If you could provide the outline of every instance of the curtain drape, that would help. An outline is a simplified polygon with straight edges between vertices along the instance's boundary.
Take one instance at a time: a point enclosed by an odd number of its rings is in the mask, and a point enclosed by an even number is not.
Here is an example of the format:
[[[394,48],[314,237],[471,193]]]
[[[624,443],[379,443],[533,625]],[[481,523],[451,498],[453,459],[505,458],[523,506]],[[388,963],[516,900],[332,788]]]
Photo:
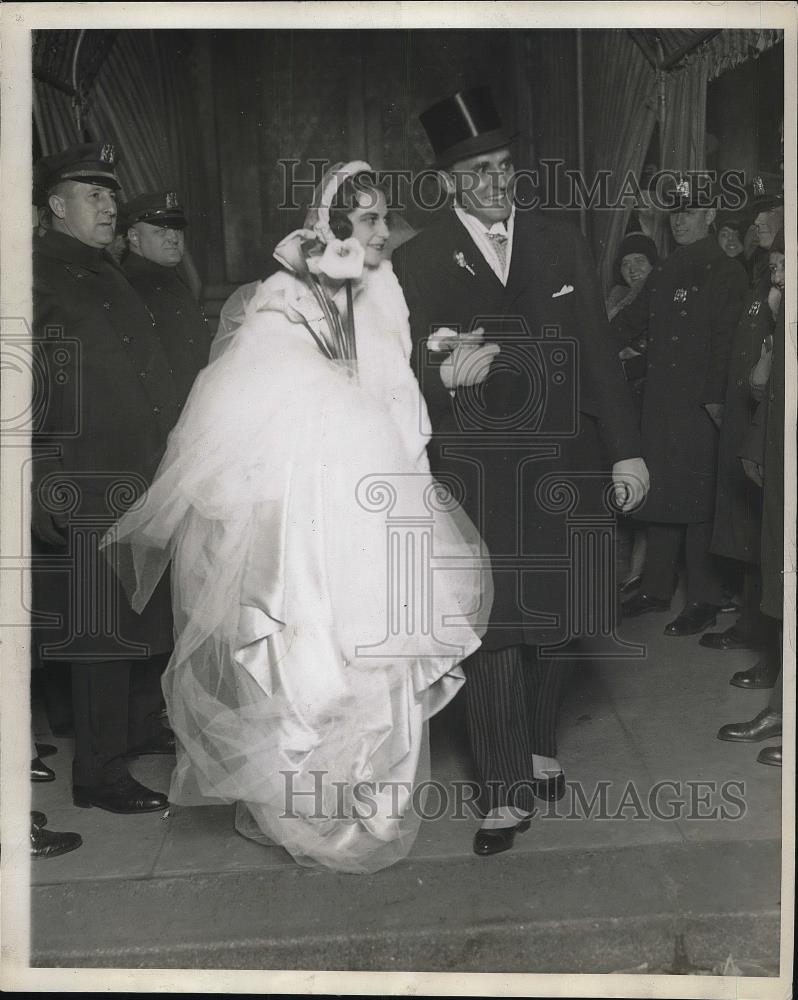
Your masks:
[[[747,59],[754,58],[781,40],[781,31],[724,30],[670,71],[654,70],[625,30],[596,32],[587,49],[586,79],[592,80],[586,98],[592,169],[610,169],[609,198],[613,202],[628,172],[639,174],[656,123],[660,127],[660,169],[705,170],[706,98],[708,81]],[[605,295],[613,283],[615,256],[626,229],[632,204],[619,210],[596,210],[593,215],[593,247]],[[662,253],[667,217],[658,217],[654,237]]]
[[[191,165],[197,160],[188,146],[199,129],[199,123],[192,121],[189,79],[177,72],[170,47],[175,45],[174,32],[120,31],[90,89],[83,119],[84,130],[94,139],[114,143],[121,158],[117,170],[125,200],[145,191],[174,189],[178,192],[191,224],[187,233],[189,243],[202,247],[202,212],[192,210],[202,193]],[[83,139],[78,130],[72,98],[44,82],[36,81],[34,96],[34,118],[43,151],[47,154]],[[188,248],[182,266],[196,294],[202,284]]]
[[[589,171],[609,170],[608,191],[609,204],[614,204],[620,195],[625,177],[631,172],[639,177],[657,117],[657,94],[655,73],[625,31],[597,31],[595,41],[585,49],[586,58],[585,77],[591,81],[586,97],[586,119],[589,123],[590,142]],[[605,295],[612,284],[615,254],[624,234],[633,205],[631,199],[622,209],[597,209],[593,215],[592,235],[593,247]]]

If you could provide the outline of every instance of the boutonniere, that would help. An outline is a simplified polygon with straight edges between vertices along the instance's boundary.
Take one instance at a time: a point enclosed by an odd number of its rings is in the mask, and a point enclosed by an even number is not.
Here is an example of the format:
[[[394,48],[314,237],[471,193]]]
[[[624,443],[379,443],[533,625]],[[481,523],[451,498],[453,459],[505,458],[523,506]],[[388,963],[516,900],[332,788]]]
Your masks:
[[[467,270],[474,277],[476,273],[471,264],[467,261],[463,252],[461,251],[457,251],[453,254],[453,258],[460,268]]]

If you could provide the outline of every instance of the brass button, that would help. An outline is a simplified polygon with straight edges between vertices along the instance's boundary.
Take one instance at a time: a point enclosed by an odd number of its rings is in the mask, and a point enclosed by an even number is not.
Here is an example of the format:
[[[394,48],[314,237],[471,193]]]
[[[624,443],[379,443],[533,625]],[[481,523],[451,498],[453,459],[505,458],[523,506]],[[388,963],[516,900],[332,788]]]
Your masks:
[[[154,406],[152,410],[153,414],[158,415],[161,413],[161,409],[158,405]]]
[[[122,338],[122,342],[125,344],[130,344],[131,340],[130,336],[126,335],[125,334]]]
[[[681,310],[680,312],[680,316],[685,317],[687,316],[687,312],[685,310]]]
[[[107,301],[103,303],[103,308],[107,310],[111,310],[111,302]]]
[[[139,377],[143,379],[146,379],[147,375],[147,371],[142,369],[139,373]]]
[[[188,338],[188,343],[190,344],[194,344],[194,338]]]

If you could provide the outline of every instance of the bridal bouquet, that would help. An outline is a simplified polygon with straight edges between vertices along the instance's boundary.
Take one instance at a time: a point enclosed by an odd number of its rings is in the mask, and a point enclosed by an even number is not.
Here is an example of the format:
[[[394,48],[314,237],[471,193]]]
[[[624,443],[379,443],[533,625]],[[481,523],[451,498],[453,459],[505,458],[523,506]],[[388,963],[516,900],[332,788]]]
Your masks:
[[[342,240],[335,238],[326,218],[320,218],[314,227],[297,230],[285,238],[274,251],[275,258],[306,285],[318,309],[307,309],[303,298],[288,302],[283,292],[281,301],[271,301],[264,306],[282,311],[293,322],[302,323],[312,336],[322,353],[331,360],[341,360],[355,365],[357,359],[354,323],[352,282],[361,276],[364,264],[364,248],[354,237]],[[346,293],[346,316],[342,317],[328,289],[322,281],[323,275],[334,281],[344,281]],[[314,328],[311,320],[324,320]]]

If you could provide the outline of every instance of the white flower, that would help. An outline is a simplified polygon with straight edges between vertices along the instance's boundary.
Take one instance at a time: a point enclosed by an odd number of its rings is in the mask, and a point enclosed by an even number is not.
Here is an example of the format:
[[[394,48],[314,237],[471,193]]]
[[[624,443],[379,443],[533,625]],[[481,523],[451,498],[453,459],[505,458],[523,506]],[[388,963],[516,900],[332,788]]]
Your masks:
[[[311,267],[311,260],[321,273],[334,280],[342,280],[360,277],[363,269],[365,253],[361,244],[353,236],[345,240],[334,239],[328,242],[321,257],[308,259],[308,266]]]
[[[290,294],[286,289],[279,289],[257,305],[257,312],[272,311],[282,313],[293,323],[315,322],[323,319],[323,313],[314,296],[310,293],[299,296]]]

